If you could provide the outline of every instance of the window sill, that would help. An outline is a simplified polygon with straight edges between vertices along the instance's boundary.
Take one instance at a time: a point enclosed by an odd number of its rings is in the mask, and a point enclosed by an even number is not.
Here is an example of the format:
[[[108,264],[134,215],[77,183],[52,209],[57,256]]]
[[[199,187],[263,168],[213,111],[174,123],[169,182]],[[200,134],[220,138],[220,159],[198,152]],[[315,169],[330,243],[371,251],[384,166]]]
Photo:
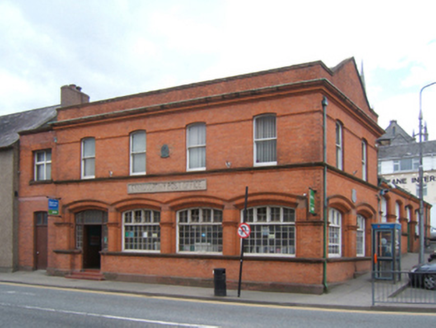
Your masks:
[[[31,180],[29,183],[29,185],[34,185],[45,184],[49,184],[53,183],[53,180],[51,179],[49,180]]]

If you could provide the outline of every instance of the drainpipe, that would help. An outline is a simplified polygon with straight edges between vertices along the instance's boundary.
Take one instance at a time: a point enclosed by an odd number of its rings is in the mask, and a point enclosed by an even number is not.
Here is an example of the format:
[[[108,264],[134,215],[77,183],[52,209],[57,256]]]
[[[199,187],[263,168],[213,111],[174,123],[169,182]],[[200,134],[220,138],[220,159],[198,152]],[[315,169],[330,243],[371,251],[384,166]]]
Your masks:
[[[326,111],[328,103],[327,99],[324,95],[322,102],[323,112],[323,160],[324,164],[323,173],[323,218],[324,222],[323,227],[323,280],[324,292],[328,292],[327,279],[327,218],[328,214],[327,207],[327,128],[326,124],[327,120],[327,115]]]

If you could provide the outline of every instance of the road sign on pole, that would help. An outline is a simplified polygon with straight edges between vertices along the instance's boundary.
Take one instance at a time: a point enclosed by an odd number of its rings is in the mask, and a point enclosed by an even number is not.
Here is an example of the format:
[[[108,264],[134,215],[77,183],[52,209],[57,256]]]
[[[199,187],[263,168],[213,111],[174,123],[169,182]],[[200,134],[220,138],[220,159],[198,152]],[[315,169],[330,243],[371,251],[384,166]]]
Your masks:
[[[244,247],[244,243],[245,239],[250,235],[251,229],[249,225],[244,222],[246,222],[247,214],[248,189],[248,186],[246,186],[245,195],[245,201],[243,215],[243,222],[239,225],[238,230],[238,234],[241,238],[241,245],[240,266],[239,275],[238,292],[238,296],[239,298],[241,293],[242,271],[243,263]]]
[[[246,238],[250,236],[251,230],[250,226],[246,223],[241,223],[238,227],[238,228],[237,232],[240,238]]]

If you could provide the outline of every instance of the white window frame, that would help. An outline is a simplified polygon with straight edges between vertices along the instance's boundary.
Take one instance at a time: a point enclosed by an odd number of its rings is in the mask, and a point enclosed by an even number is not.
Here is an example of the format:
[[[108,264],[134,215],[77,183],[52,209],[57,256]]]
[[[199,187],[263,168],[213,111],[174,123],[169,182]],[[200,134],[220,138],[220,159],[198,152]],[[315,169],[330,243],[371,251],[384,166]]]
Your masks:
[[[362,215],[358,214],[357,217],[357,221],[356,242],[356,255],[357,257],[361,257],[365,256],[365,231],[366,231],[365,227],[365,223],[366,223],[365,219]]]
[[[148,209],[136,209],[132,210],[126,211],[122,213],[122,252],[150,252],[159,253],[161,245],[160,212]]]
[[[187,126],[186,133],[187,163],[187,171],[197,171],[206,170],[206,123],[194,123]],[[199,128],[203,129],[204,133],[204,140],[200,140],[196,143],[191,143],[190,133],[193,133],[194,130]],[[191,155],[191,152],[200,151],[204,149],[202,158],[199,160],[205,165],[198,165],[194,166],[194,165],[190,159]]]
[[[408,172],[417,171],[419,168],[419,158],[401,158],[403,159],[399,159],[393,160],[393,172]]]
[[[141,175],[146,174],[146,142],[147,140],[146,135],[146,131],[140,130],[142,131],[136,131],[131,133],[130,136],[130,175]],[[140,156],[144,156],[144,165],[143,170],[134,171],[135,165],[134,166],[135,161],[135,157],[136,158]],[[144,143],[145,144],[141,145],[141,149],[134,149],[134,144],[135,146],[134,140],[135,136],[142,136],[142,134],[144,139]]]
[[[222,254],[223,244],[223,232],[222,225],[223,211],[218,209],[202,207],[190,208],[181,210],[177,212],[177,253],[183,253],[196,254],[200,253],[217,254]]]
[[[244,254],[251,256],[284,256],[295,257],[296,251],[296,240],[297,240],[295,223],[296,219],[296,212],[294,208],[288,207],[268,205],[269,206],[259,206],[248,208],[247,213],[246,223],[250,225],[251,229],[250,235],[244,243]],[[241,210],[241,223],[243,220],[244,210]],[[283,238],[283,235],[287,236],[287,238]]]
[[[95,145],[96,145],[94,137],[90,137],[82,139],[81,144],[81,153],[82,157],[81,162],[81,175],[82,179],[90,179],[95,178],[95,157],[96,159],[95,152]],[[85,155],[85,147],[86,141],[90,141],[88,140],[93,140],[94,142],[94,153],[91,155]],[[92,175],[86,175],[86,163],[89,161],[93,161],[93,168],[94,174]]]
[[[362,179],[365,181],[367,181],[367,146],[367,142],[364,140],[362,140]]]
[[[34,154],[34,181],[42,181],[51,180],[51,170],[52,158],[52,154],[51,150],[39,150],[41,151],[36,151]],[[42,178],[39,174],[37,169],[42,168]],[[38,160],[39,155],[43,154],[43,158],[40,160]],[[47,155],[49,154],[50,156]]]
[[[328,257],[341,257],[342,243],[342,213],[337,210],[333,208],[329,208],[329,225],[328,230],[329,234]]]
[[[336,143],[336,167],[341,170],[343,170],[343,127],[341,123],[336,121],[335,145]]]
[[[253,153],[254,161],[254,166],[260,166],[277,165],[277,122],[276,115],[269,114],[266,114],[255,117],[253,121],[253,137],[254,143],[253,147],[254,155]],[[263,120],[269,119],[274,117],[274,130],[272,135],[264,136],[263,135],[257,136],[258,132],[257,123]],[[259,154],[258,153],[258,146],[265,143],[273,144],[275,148],[271,151],[273,159],[274,160],[266,161],[261,161],[261,159],[258,159]]]

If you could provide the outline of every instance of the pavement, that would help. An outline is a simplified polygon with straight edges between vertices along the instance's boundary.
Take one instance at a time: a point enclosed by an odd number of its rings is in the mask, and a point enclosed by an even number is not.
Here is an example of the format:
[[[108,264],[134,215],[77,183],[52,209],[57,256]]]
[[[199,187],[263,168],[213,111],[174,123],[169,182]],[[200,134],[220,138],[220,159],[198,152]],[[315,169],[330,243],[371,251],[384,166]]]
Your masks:
[[[39,270],[37,271],[18,271],[10,273],[0,273],[0,282],[73,289],[77,289],[142,295],[152,297],[167,297],[185,299],[193,299],[209,301],[232,302],[289,306],[308,307],[331,309],[399,311],[416,312],[434,312],[436,308],[436,303],[430,304],[406,304],[372,305],[372,285],[370,272],[335,286],[330,286],[328,292],[321,295],[242,290],[239,298],[237,290],[227,290],[227,296],[214,296],[214,288],[210,288],[170,285],[127,282],[106,280],[102,281],[96,281],[76,279],[68,279],[63,277],[46,275],[46,271]],[[418,263],[418,254],[409,253],[402,256],[402,271],[407,271]]]

